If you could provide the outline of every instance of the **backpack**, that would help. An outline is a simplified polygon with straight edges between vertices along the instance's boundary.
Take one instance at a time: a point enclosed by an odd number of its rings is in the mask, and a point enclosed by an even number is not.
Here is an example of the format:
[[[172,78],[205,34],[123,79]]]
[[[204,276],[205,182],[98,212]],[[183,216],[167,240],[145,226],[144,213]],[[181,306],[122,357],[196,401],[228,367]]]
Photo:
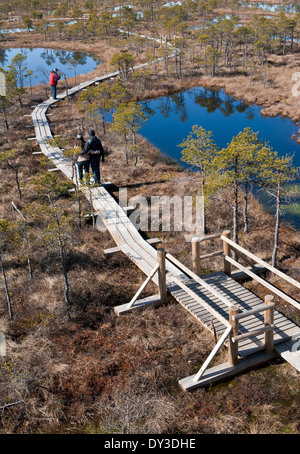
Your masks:
[[[93,137],[91,141],[90,140],[89,148],[90,150],[94,150],[94,151],[98,150],[100,151],[102,147],[101,141],[96,137]]]

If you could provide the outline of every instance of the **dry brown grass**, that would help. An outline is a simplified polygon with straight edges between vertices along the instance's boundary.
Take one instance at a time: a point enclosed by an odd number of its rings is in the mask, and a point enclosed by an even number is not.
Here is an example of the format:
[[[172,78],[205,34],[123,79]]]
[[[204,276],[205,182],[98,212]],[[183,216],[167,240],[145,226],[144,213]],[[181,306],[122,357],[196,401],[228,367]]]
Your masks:
[[[186,395],[178,388],[178,379],[196,372],[213,348],[213,336],[176,303],[117,318],[112,311],[114,306],[130,300],[146,277],[121,252],[106,258],[102,250],[115,245],[109,234],[96,231],[89,224],[79,229],[76,223],[74,199],[66,198],[60,202],[65,211],[74,217],[74,242],[67,256],[72,298],[71,321],[67,320],[62,291],[62,279],[57,257],[37,244],[33,246],[34,280],[29,280],[25,261],[13,250],[8,251],[6,257],[14,314],[13,322],[8,320],[5,297],[2,288],[0,298],[0,331],[5,333],[8,341],[8,363],[0,358],[1,407],[10,402],[15,404],[1,412],[0,432],[5,433],[102,433],[106,431],[117,433],[124,431],[124,419],[130,433],[252,433],[298,433],[299,410],[297,392],[300,377],[289,364],[278,362],[207,390],[200,389]],[[127,186],[129,197],[140,194],[148,198],[152,195],[193,194],[189,175],[140,138],[143,149],[137,165],[125,167],[121,139],[110,132],[102,139],[108,157],[102,168],[102,179],[112,181],[119,187]],[[12,127],[5,137],[5,148],[16,147],[22,152],[18,160],[24,195],[21,203],[17,199],[17,190],[10,174],[1,170],[0,217],[12,219],[11,200],[15,201],[21,209],[38,200],[32,192],[31,177],[41,171],[40,158],[31,154],[39,149],[34,143],[22,142],[26,122],[15,108],[10,119]],[[270,258],[273,238],[272,219],[251,196],[250,201],[250,235],[240,235],[240,242],[266,260]],[[74,102],[63,101],[52,110],[53,132],[63,134],[71,143],[77,132],[81,117]],[[295,278],[299,278],[299,234],[286,225],[281,230],[280,266]],[[191,250],[182,233],[150,232],[149,237],[160,236],[165,248],[186,264],[191,267]],[[231,226],[231,212],[223,207],[221,199],[214,199],[208,213],[208,227],[211,234]],[[220,258],[205,264],[204,272],[220,269]],[[41,234],[41,224],[32,223],[32,236],[37,239]],[[279,309],[295,320],[296,311],[281,305]],[[24,113],[31,113],[32,100],[26,94]],[[228,353],[224,347],[214,361],[223,363]],[[43,99],[42,87],[36,87],[34,99]],[[144,296],[153,294],[158,289],[151,283]],[[202,252],[211,252],[216,246],[207,242]],[[246,284],[256,293],[262,295],[262,290],[254,285]],[[158,89],[157,79],[151,92],[151,86],[146,96]],[[172,88],[173,81],[168,81],[163,89]],[[89,212],[89,204],[84,200],[84,211]],[[178,81],[175,87],[180,89],[182,82]],[[198,177],[193,175],[194,187]]]
[[[266,84],[259,70],[258,69],[250,87],[250,81],[248,76],[238,75],[234,77],[216,77],[212,78],[204,77],[199,80],[199,84],[211,87],[220,87],[226,89],[227,93],[232,95],[239,99],[243,99],[247,101],[251,104],[257,104],[263,107],[262,114],[268,116],[274,116],[281,115],[289,118],[296,123],[300,118],[300,110],[299,97],[293,96],[292,89],[295,82],[292,79],[292,75],[298,71],[299,65],[299,55],[289,54],[285,56],[274,56],[270,57],[268,63],[270,67],[268,70]]]

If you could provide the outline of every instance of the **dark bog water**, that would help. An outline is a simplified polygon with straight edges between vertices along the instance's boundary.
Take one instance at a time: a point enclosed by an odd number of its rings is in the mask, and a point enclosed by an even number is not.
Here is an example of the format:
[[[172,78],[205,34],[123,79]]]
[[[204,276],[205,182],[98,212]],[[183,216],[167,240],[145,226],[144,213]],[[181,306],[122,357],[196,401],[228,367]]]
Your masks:
[[[193,125],[198,125],[213,133],[213,137],[219,148],[226,147],[233,137],[246,127],[250,127],[254,132],[258,132],[259,138],[263,141],[267,141],[279,155],[294,154],[294,166],[300,166],[300,145],[291,137],[297,134],[299,128],[291,120],[280,117],[268,117],[261,115],[262,108],[256,105],[251,105],[226,94],[224,90],[213,90],[200,87],[196,87],[168,96],[147,101],[144,106],[151,114],[147,123],[140,131],[143,136],[165,154],[180,162],[183,167],[189,166],[181,161],[181,150],[178,146],[187,136]],[[300,195],[298,201],[286,208],[286,219],[300,229]],[[258,194],[264,205],[272,211],[273,207],[266,194]]]
[[[299,12],[299,3],[295,2],[296,3],[290,2],[286,5],[283,1],[282,3],[273,4],[265,2],[245,2],[241,5],[244,6],[262,9],[263,11],[272,12],[277,12],[294,13]]]
[[[66,77],[74,77],[74,67],[71,65],[70,60],[76,62],[75,70],[77,75],[87,73],[95,69],[100,62],[95,55],[84,52],[59,50],[55,49],[35,48],[15,48],[11,49],[0,49],[0,65],[6,70],[11,63],[16,54],[21,53],[27,57],[23,64],[27,69],[33,71],[32,80],[32,85],[43,83],[48,83],[50,71],[54,68],[58,68],[62,72],[66,74]],[[25,80],[25,85],[29,86],[29,79]]]

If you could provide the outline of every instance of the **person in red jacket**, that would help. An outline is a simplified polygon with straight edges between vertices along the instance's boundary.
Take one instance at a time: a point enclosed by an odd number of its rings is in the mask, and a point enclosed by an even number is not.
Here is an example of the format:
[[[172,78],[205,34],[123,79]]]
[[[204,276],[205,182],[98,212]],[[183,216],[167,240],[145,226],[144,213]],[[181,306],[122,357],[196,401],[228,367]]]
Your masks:
[[[57,99],[56,96],[56,88],[58,80],[60,80],[60,74],[58,71],[58,69],[54,69],[54,70],[50,72],[50,76],[49,83],[51,87],[52,91],[52,95],[53,99]]]

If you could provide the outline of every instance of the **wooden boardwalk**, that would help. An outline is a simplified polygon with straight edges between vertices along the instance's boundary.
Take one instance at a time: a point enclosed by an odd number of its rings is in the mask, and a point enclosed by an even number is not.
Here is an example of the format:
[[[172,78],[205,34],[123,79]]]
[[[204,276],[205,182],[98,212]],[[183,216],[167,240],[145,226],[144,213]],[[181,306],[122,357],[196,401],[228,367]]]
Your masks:
[[[248,311],[257,307],[262,304],[262,300],[232,278],[228,276],[223,272],[218,272],[202,278],[209,284],[228,299],[242,311]],[[172,296],[203,325],[213,333],[212,322],[218,338],[224,333],[226,326],[217,319],[206,309],[190,295],[177,286],[171,289]],[[288,340],[299,331],[300,333],[300,328],[276,310],[274,312],[274,344],[281,343]],[[196,294],[218,312],[227,320],[229,319],[229,311],[228,307],[200,285],[192,279],[187,284]],[[246,339],[239,342],[239,357],[247,356],[260,350],[264,349],[264,335],[261,334],[256,337],[251,339]],[[264,317],[261,313],[250,316],[239,324],[239,335],[258,328],[262,326],[264,322]]]
[[[198,321],[208,329],[215,332],[219,339],[229,326],[229,312],[230,306],[235,305],[242,311],[252,309],[259,306],[263,301],[223,272],[214,273],[201,279],[179,265],[167,253],[166,260],[166,284],[168,293],[186,309]],[[80,188],[89,201],[91,192],[94,212],[100,214],[102,221],[114,240],[119,250],[126,254],[129,259],[134,262],[145,275],[149,276],[157,264],[158,256],[156,249],[143,238],[129,219],[125,210],[119,205],[108,191],[105,184],[88,190],[84,185]],[[71,161],[65,157],[60,148],[49,145],[49,139],[53,138],[47,117],[47,111],[53,104],[66,97],[67,93],[59,94],[57,100],[50,99],[36,106],[32,114],[32,118],[35,130],[36,138],[42,151],[67,178],[74,179]],[[300,352],[292,352],[293,359],[289,360],[293,344],[288,344],[292,338],[300,334],[300,328],[280,313],[275,311],[274,343],[276,352],[300,371]],[[263,334],[251,339],[246,339],[239,342],[239,356],[246,357],[264,349]],[[263,315],[256,314],[239,323],[240,335],[263,325]],[[115,77],[119,73],[115,72],[86,82],[69,90],[69,95],[76,93],[83,88],[111,77]],[[137,309],[143,306],[159,301],[159,297],[138,300],[131,309]],[[120,314],[128,310],[128,303],[116,308],[116,312]],[[158,286],[158,277],[157,273],[153,275],[152,279]]]

